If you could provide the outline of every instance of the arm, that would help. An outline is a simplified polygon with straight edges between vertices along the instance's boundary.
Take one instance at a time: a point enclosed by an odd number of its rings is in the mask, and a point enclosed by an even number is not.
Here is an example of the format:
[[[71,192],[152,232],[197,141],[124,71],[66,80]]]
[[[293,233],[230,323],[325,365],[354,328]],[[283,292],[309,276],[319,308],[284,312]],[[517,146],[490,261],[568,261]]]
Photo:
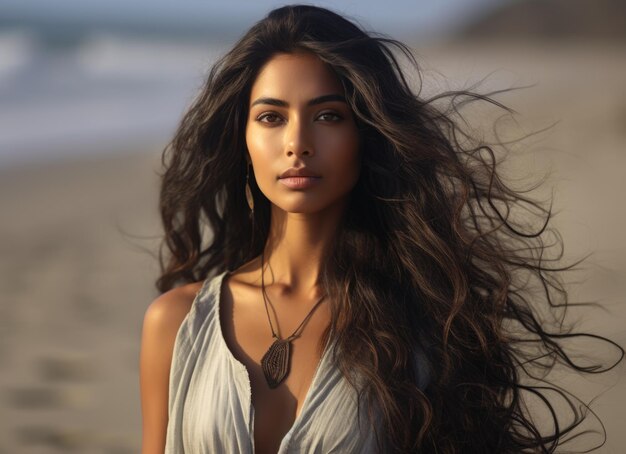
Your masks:
[[[168,413],[169,377],[175,340],[179,328],[190,309],[200,284],[194,283],[168,291],[154,300],[147,309],[144,316],[142,333],[140,359],[140,386],[142,418],[142,454],[162,454],[165,448]]]

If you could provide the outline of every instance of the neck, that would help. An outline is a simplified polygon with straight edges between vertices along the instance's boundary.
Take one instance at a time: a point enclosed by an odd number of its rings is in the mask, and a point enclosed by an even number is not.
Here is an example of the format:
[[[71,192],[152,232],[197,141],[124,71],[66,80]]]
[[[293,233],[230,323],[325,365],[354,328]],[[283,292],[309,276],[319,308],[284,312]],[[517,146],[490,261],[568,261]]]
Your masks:
[[[264,250],[265,270],[265,284],[277,284],[284,289],[284,293],[299,294],[308,294],[315,293],[322,269],[324,259],[329,252],[329,248],[340,222],[344,206],[333,206],[322,212],[310,213],[289,213],[272,204],[270,233]]]

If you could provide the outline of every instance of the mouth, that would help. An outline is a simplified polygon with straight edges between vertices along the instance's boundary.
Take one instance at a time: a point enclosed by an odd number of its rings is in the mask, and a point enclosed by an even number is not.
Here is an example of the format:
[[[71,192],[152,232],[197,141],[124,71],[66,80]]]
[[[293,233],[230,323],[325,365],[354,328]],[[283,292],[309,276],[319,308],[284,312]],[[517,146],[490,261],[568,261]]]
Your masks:
[[[277,177],[280,179],[292,177],[311,177],[317,178],[321,177],[312,171],[307,167],[303,167],[297,168],[293,167],[286,170],[281,174]]]
[[[280,183],[292,189],[306,189],[311,187],[317,184],[321,177],[311,176],[290,176],[279,178]]]

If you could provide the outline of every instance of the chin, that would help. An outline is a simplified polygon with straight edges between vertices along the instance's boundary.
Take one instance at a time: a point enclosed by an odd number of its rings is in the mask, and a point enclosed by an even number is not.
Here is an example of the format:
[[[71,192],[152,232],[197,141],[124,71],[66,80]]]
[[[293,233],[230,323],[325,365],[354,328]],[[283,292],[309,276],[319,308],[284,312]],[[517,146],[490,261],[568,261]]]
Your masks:
[[[278,209],[283,211],[287,213],[302,214],[314,214],[325,209],[322,207],[321,209],[311,206],[311,204],[306,205],[300,204],[289,205],[277,206]]]
[[[319,200],[304,198],[302,200],[294,201],[290,203],[283,201],[279,204],[273,202],[277,209],[281,210],[287,213],[310,214],[319,214],[323,212],[336,209],[338,205],[344,204],[345,199],[341,197],[338,199],[321,201]]]

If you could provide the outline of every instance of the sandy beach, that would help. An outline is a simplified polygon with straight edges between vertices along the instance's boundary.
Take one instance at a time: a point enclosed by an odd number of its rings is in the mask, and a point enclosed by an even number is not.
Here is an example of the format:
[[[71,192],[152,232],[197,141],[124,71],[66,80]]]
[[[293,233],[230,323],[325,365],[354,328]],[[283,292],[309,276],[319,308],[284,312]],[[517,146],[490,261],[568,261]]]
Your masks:
[[[2,304],[1,375],[3,427],[0,436],[0,452],[138,452],[140,428],[138,373],[138,356],[142,316],[147,304],[157,295],[152,285],[157,271],[156,262],[143,248],[155,249],[151,238],[159,233],[156,212],[155,153],[135,153],[76,160],[23,169],[1,177],[0,199],[5,214],[2,224]]]
[[[0,404],[0,453],[48,453],[63,452],[124,454],[140,451],[141,424],[138,367],[141,326],[144,310],[157,294],[153,284],[159,273],[155,255],[161,230],[157,209],[159,159],[162,143],[140,144],[97,153],[0,169]],[[554,195],[554,226],[563,234],[566,260],[594,253],[583,271],[569,277],[571,302],[597,300],[605,307],[572,311],[582,329],[605,335],[626,346],[626,210],[623,198],[626,193],[626,62],[620,49],[519,50],[514,57],[499,49],[481,50],[459,47],[419,50],[429,83],[424,92],[439,90],[435,69],[450,77],[451,85],[486,75],[489,69],[505,68],[494,77],[494,82],[540,83],[535,87],[502,99],[520,112],[521,132],[559,120],[552,130],[519,143],[503,168],[510,177],[537,176],[552,168],[550,182],[535,194],[543,200]],[[599,453],[621,453],[626,443],[626,410],[626,369],[624,365],[608,374],[584,379],[572,375],[561,379],[585,400],[598,396],[592,407],[607,428],[608,441]],[[608,355],[605,350],[593,353],[597,356]]]

